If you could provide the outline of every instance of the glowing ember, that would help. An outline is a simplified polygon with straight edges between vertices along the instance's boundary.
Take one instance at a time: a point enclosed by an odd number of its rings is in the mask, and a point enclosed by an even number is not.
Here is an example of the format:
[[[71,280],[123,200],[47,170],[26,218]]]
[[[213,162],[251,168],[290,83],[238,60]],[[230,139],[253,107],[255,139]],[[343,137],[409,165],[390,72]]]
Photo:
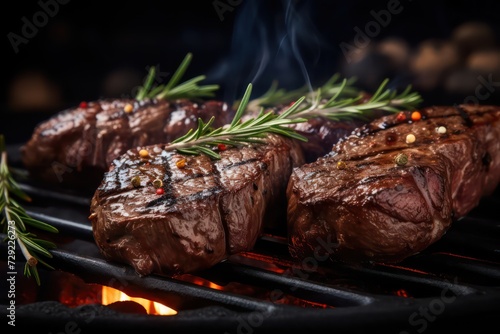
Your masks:
[[[149,300],[142,298],[135,297],[131,297],[121,291],[107,286],[102,286],[102,305],[108,305],[115,302],[122,301],[132,301],[137,303],[143,306],[146,310],[148,314],[159,315],[173,315],[177,314],[177,311],[164,305],[160,303]]]
[[[195,276],[189,274],[185,274],[178,277],[184,281],[191,282],[197,285],[202,286],[208,287],[212,289],[220,290],[224,290],[224,287],[214,283],[208,280]]]
[[[409,296],[406,290],[402,289],[400,289],[396,291],[396,295],[402,297],[408,298]]]

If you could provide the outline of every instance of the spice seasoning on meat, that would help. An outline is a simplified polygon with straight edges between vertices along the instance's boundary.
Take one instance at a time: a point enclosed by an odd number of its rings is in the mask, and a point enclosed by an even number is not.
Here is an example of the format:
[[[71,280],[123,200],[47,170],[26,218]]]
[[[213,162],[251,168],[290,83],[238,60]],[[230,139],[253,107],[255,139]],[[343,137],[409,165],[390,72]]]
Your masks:
[[[181,159],[177,161],[176,164],[177,168],[181,168],[180,169],[185,167],[186,163],[186,159]]]
[[[337,164],[337,168],[341,170],[346,169],[347,167],[346,163],[343,161],[338,161]]]
[[[134,176],[131,180],[132,185],[136,188],[140,186],[140,184],[141,180],[139,176],[135,175],[137,176]]]
[[[147,158],[149,158],[149,152],[147,150],[143,149],[142,148],[139,152],[140,157],[144,159]]]
[[[124,108],[124,110],[126,113],[130,113],[132,112],[134,108],[133,108],[132,104],[128,103],[130,104],[126,104]]]
[[[414,111],[411,115],[412,122],[413,121],[419,121],[422,117],[421,113],[417,111]]]
[[[414,134],[408,134],[406,137],[406,143],[410,144],[415,142],[416,140],[416,138]]]
[[[397,116],[396,115],[396,119],[398,122],[402,122],[406,120],[406,116],[404,112],[399,112]]]
[[[408,156],[406,154],[402,153],[401,153],[397,155],[394,160],[395,160],[395,163],[399,166],[403,166],[407,164],[408,160]]]
[[[158,189],[159,187],[160,189],[163,185],[163,183],[161,179],[158,178],[153,181],[153,186]]]
[[[436,132],[439,134],[445,134],[447,131],[446,127],[442,126],[440,126],[436,128]]]

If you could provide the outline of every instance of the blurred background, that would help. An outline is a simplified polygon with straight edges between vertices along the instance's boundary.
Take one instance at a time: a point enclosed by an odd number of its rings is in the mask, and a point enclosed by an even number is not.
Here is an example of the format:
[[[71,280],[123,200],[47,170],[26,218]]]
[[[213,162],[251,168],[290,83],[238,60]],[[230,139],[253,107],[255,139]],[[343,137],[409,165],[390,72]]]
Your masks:
[[[184,79],[203,74],[207,76],[205,83],[216,83],[222,86],[216,98],[231,102],[241,96],[248,83],[254,83],[253,96],[264,93],[275,79],[287,90],[307,84],[316,88],[337,72],[346,77],[356,76],[359,87],[373,91],[384,78],[390,78],[392,87],[403,88],[409,83],[423,95],[425,105],[463,103],[500,104],[500,38],[499,2],[473,1],[348,1],[307,0],[297,1],[222,0],[163,2],[145,0],[108,5],[92,0],[42,0],[12,2],[3,12],[4,42],[3,54],[7,59],[3,66],[0,132],[15,140],[26,140],[36,124],[55,113],[84,101],[116,97],[133,97],[151,65],[158,67],[157,82],[167,82],[188,51],[194,55]]]

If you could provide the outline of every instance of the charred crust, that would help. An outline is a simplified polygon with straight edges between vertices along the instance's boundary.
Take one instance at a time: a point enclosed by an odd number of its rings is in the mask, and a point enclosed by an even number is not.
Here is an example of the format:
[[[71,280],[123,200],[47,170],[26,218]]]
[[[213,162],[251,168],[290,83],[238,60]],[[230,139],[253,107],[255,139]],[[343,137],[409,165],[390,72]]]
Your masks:
[[[488,169],[491,163],[492,159],[490,154],[488,153],[490,152],[486,152],[483,156],[482,158],[482,162],[483,166],[484,166]]]
[[[474,124],[470,116],[461,106],[455,105],[454,104],[454,108],[458,111],[460,115],[463,119],[466,126],[468,127],[472,127]]]

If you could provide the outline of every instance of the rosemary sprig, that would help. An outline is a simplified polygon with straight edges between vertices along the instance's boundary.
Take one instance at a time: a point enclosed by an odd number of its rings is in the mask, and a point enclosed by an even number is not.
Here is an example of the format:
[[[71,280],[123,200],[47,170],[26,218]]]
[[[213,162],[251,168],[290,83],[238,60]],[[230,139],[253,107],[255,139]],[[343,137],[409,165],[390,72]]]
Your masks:
[[[146,98],[171,99],[186,98],[190,99],[215,96],[215,91],[219,89],[219,85],[214,84],[210,85],[199,85],[200,82],[207,78],[203,75],[197,76],[179,84],[179,83],[186,71],[192,59],[192,54],[188,53],[170,79],[166,84],[154,85],[155,82],[156,70],[155,66],[151,67],[145,79],[143,86],[141,86],[136,96],[136,100],[142,100]]]
[[[408,85],[404,91],[398,94],[396,90],[387,88],[390,79],[385,79],[368,101],[362,101],[366,95],[363,91],[353,86],[355,78],[346,78],[339,81],[340,76],[336,73],[324,85],[312,92],[306,94],[307,98],[301,110],[297,111],[292,117],[306,118],[323,117],[333,120],[338,121],[355,118],[366,118],[371,113],[376,110],[383,110],[391,112],[414,109],[423,101],[419,93],[411,91],[411,85]],[[296,94],[296,91],[286,92],[285,90],[277,88],[274,82],[270,89],[262,96],[250,102],[251,106],[276,106],[284,103],[288,103],[287,98]]]
[[[361,101],[364,95],[360,94],[355,97],[342,97],[342,93],[348,83],[346,78],[344,79],[337,92],[325,102],[322,102],[322,94],[321,89],[317,91],[316,97],[313,103],[308,107],[294,114],[293,117],[303,117],[307,118],[316,117],[324,117],[332,120],[339,121],[351,118],[364,118],[374,111],[379,110],[384,110],[390,112],[397,112],[401,110],[410,110],[415,108],[423,101],[419,93],[411,91],[411,85],[408,85],[404,91],[398,94],[396,90],[387,88],[390,79],[385,79],[368,101]]]
[[[263,138],[267,135],[273,133],[304,141],[308,140],[287,125],[303,122],[307,120],[299,117],[292,117],[297,111],[305,97],[300,98],[289,108],[281,114],[277,114],[272,111],[265,112],[262,107],[257,117],[246,119],[243,123],[241,118],[247,109],[253,85],[249,83],[233,119],[229,125],[215,129],[214,130],[211,126],[215,120],[213,116],[206,124],[203,120],[198,119],[198,128],[189,130],[185,135],[175,140],[164,148],[167,150],[176,150],[181,153],[194,155],[201,154],[205,154],[214,159],[220,159],[220,155],[211,148],[220,144],[226,145],[238,146],[244,143],[263,143]]]
[[[314,100],[316,93],[310,91],[309,87],[306,85],[294,90],[288,91],[282,88],[278,88],[278,81],[273,81],[269,89],[262,95],[250,101],[248,108],[250,110],[257,110],[261,107],[273,107],[288,104],[292,101],[296,100],[302,96],[306,96],[306,102]],[[321,89],[323,96],[332,96],[338,92],[342,83],[339,81],[340,77],[340,74],[336,73],[324,84],[321,87]],[[344,96],[356,96],[360,94],[360,90],[356,87],[354,85],[357,79],[355,77],[347,78],[346,84],[342,89],[341,94]]]
[[[0,135],[0,150],[1,154],[0,171],[0,211],[3,217],[0,224],[2,227],[3,233],[7,234],[7,238],[3,241],[16,240],[19,247],[26,261],[24,269],[24,275],[28,277],[34,277],[38,285],[40,285],[40,279],[37,268],[37,264],[40,263],[52,269],[54,269],[42,259],[41,256],[52,258],[52,254],[48,250],[57,247],[54,243],[44,240],[36,238],[36,234],[29,232],[26,225],[29,225],[38,229],[54,233],[59,232],[56,228],[48,224],[30,217],[22,206],[15,198],[29,202],[32,199],[25,193],[21,189],[10,173],[7,161],[7,153],[5,149],[5,143],[3,135]],[[10,271],[14,271],[15,252],[11,254],[14,256],[8,258],[8,267]]]

